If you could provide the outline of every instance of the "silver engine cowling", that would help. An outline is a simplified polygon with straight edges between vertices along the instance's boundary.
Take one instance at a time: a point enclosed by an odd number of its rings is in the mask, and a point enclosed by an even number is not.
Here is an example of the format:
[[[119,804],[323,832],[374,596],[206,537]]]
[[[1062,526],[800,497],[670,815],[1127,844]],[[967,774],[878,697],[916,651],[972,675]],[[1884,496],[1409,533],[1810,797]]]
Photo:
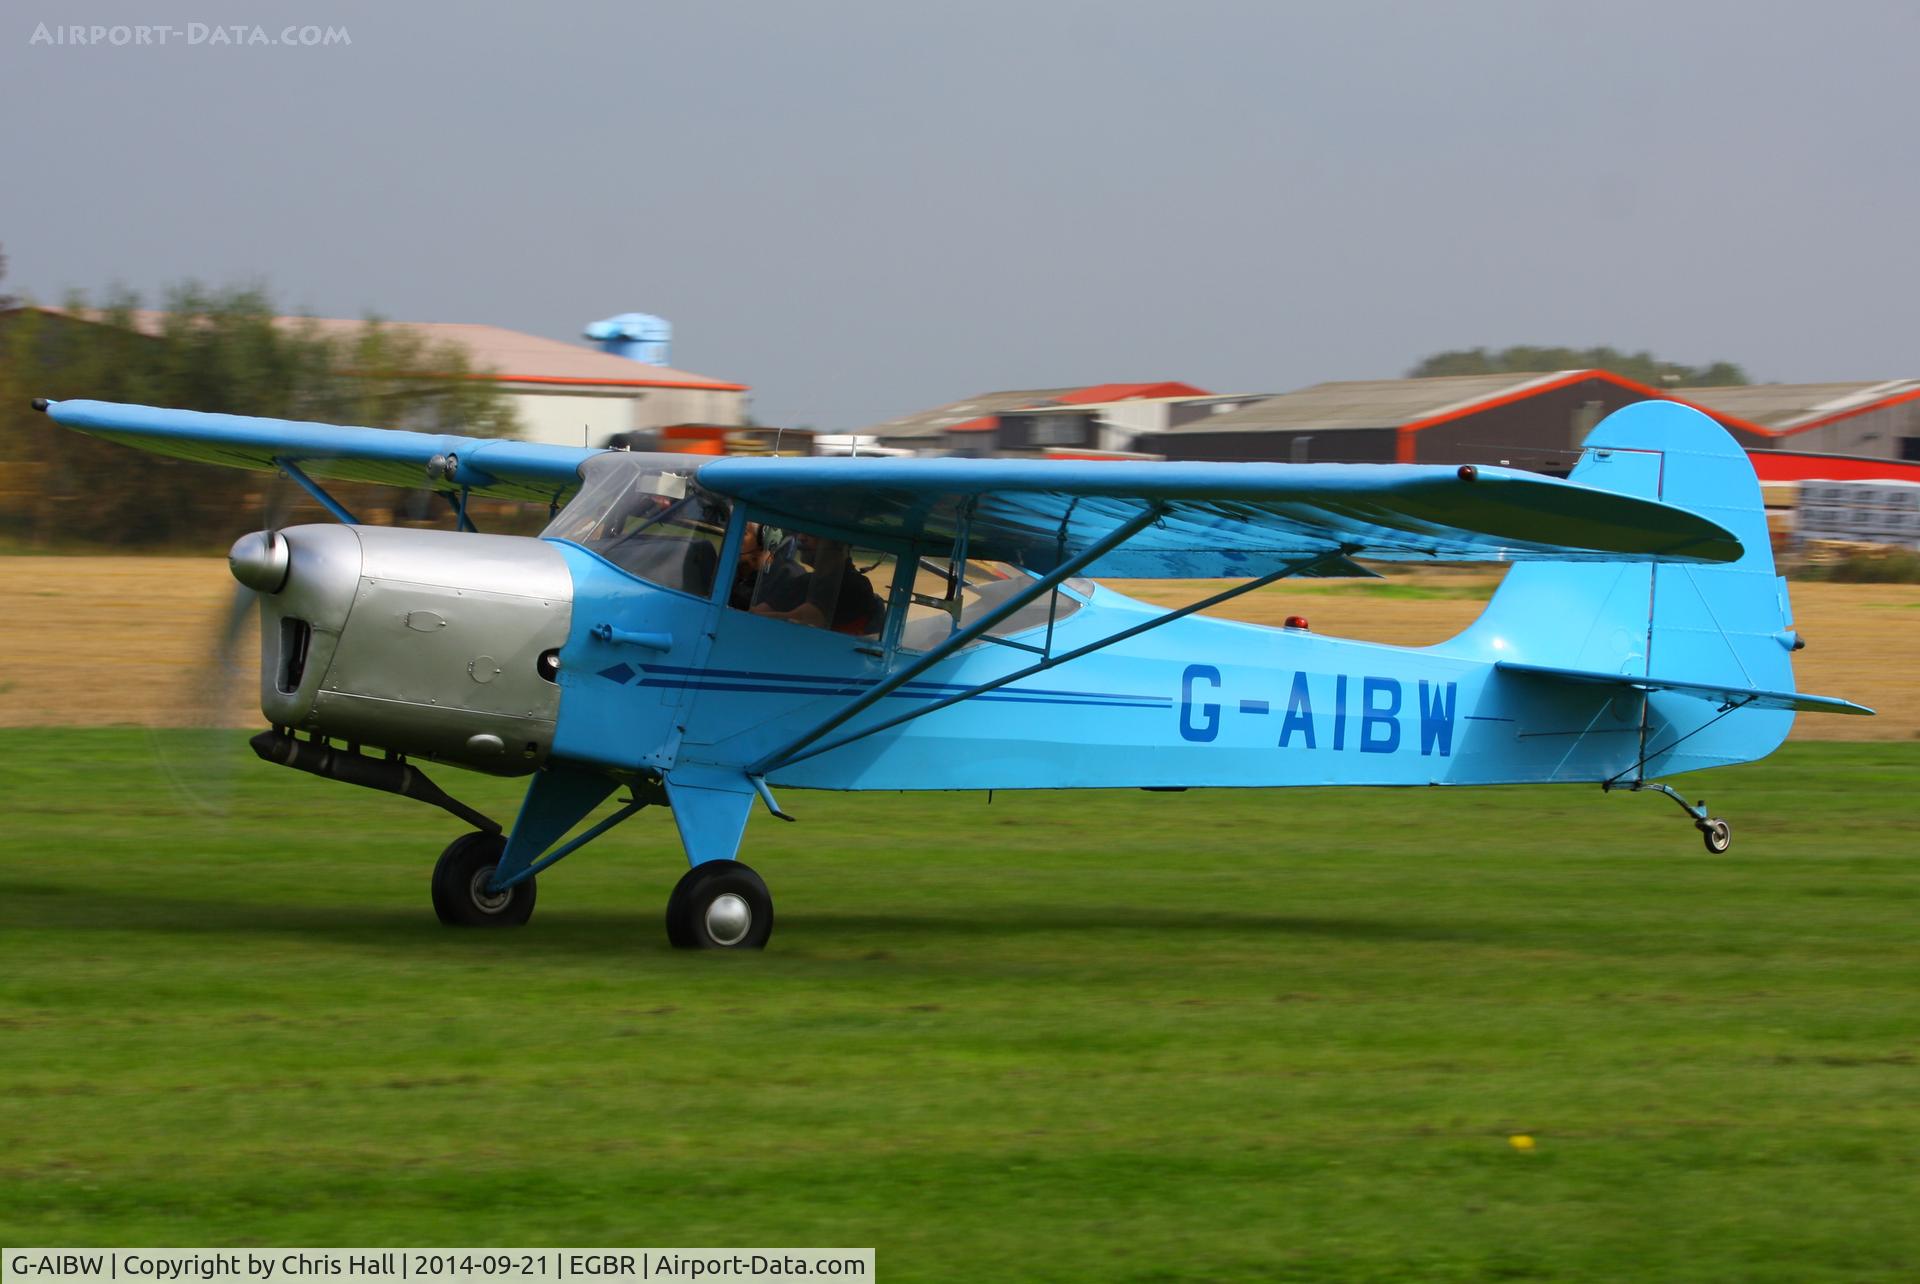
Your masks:
[[[229,559],[236,579],[262,593],[261,709],[274,725],[502,775],[527,774],[545,762],[558,716],[557,655],[571,625],[572,581],[563,557],[551,544],[532,538],[362,526],[312,525],[242,536]]]

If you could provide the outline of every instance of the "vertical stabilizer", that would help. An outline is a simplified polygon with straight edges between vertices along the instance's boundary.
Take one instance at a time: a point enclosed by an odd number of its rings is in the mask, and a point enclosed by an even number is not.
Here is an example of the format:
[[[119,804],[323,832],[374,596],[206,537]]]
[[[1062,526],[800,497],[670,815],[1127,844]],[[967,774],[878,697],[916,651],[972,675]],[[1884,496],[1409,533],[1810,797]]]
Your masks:
[[[1785,581],[1776,576],[1759,484],[1745,451],[1712,418],[1687,406],[1655,399],[1619,410],[1595,427],[1569,480],[1598,488],[1660,500],[1699,512],[1735,533],[1746,552],[1729,564],[1531,563],[1513,566],[1480,620],[1444,649],[1488,660],[1792,692],[1791,650],[1795,643]],[[1792,726],[1790,710],[1740,709],[1726,714],[1711,701],[1674,691],[1645,695],[1640,751],[1647,777],[1756,759],[1777,748]]]

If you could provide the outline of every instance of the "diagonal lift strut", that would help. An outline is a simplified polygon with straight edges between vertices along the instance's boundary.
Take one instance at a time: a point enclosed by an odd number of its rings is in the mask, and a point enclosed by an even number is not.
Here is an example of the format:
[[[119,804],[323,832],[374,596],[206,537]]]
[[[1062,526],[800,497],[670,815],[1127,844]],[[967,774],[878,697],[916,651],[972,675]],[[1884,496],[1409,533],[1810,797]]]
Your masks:
[[[763,776],[770,770],[796,760],[799,752],[951,655],[1159,519],[1164,509],[1155,503],[1083,551],[1070,558],[973,623],[949,635],[943,643],[904,668],[886,678],[799,737],[760,759],[746,770],[749,777]]]

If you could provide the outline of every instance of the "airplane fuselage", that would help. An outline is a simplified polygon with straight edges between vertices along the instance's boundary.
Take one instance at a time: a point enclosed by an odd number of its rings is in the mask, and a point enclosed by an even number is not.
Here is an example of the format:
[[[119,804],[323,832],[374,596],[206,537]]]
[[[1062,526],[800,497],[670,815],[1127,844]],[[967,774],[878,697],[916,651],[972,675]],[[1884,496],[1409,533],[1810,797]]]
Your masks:
[[[1524,640],[1476,628],[1434,648],[1395,647],[1194,615],[767,773],[769,784],[828,789],[909,790],[1487,784],[1605,779],[1632,768],[1660,731],[1659,698],[1557,687],[1494,670],[1496,659],[1525,659]],[[554,752],[607,766],[661,770],[693,765],[740,769],[791,742],[917,656],[828,632],[765,619],[634,581],[581,549],[563,545],[576,582],[575,627],[562,659],[560,726]],[[1163,611],[1103,587],[1055,626],[976,642],[884,698],[821,744],[1034,665],[1034,646],[1060,655],[1156,618]],[[593,637],[595,622],[671,644],[665,651]],[[1780,714],[1764,739],[1784,734],[1792,714]],[[1621,644],[1628,655],[1646,639],[1628,635]]]

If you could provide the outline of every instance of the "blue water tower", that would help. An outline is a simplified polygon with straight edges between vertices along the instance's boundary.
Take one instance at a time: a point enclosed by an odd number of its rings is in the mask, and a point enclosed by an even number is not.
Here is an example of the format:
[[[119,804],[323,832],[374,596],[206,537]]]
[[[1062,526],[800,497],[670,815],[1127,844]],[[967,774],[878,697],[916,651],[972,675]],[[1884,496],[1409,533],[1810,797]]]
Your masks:
[[[667,366],[669,361],[672,326],[665,318],[643,313],[625,313],[586,326],[584,337],[597,343],[608,353],[648,364]]]

